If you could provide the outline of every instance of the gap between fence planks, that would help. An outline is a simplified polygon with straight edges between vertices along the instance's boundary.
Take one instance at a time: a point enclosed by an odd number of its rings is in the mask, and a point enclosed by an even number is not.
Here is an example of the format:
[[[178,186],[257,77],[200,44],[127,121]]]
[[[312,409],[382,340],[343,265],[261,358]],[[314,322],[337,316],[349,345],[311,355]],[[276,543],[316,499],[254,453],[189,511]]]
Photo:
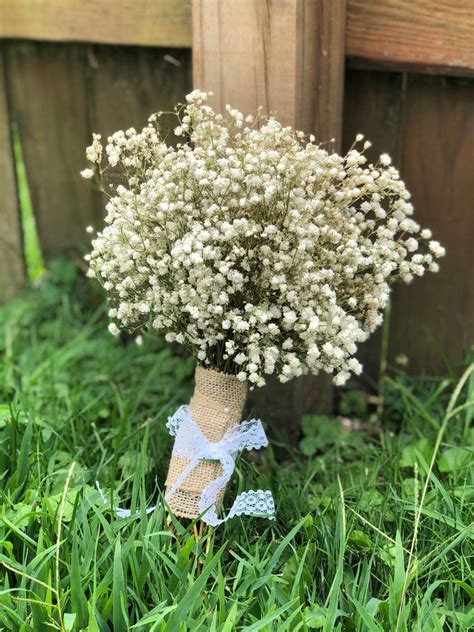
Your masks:
[[[367,66],[450,75],[474,76],[474,8],[472,0],[347,0],[346,53],[352,65]],[[0,0],[0,37],[54,41],[76,41],[123,45],[192,47],[191,21],[191,0],[66,0]],[[246,5],[255,0],[234,0],[237,16],[246,11]],[[262,11],[268,5],[267,0],[259,0]],[[311,0],[311,5],[317,5],[319,0]],[[294,6],[300,1],[292,0]]]

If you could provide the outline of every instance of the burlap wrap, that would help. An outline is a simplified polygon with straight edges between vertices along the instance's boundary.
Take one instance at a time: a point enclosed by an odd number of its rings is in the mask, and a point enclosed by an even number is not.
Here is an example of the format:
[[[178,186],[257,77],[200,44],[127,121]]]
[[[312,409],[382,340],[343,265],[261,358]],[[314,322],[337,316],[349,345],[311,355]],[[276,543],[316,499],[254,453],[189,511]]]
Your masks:
[[[207,438],[213,442],[219,441],[227,430],[242,421],[242,415],[247,393],[247,384],[238,380],[235,376],[222,373],[201,367],[197,367],[195,375],[195,389],[189,405],[193,419]],[[220,463],[206,462],[200,462],[188,475],[173,495],[167,502],[176,516],[188,518],[196,518],[199,514],[199,501],[203,490],[212,481],[223,473]],[[185,458],[172,456],[166,482],[167,492],[190,461]],[[217,503],[222,503],[222,493]]]

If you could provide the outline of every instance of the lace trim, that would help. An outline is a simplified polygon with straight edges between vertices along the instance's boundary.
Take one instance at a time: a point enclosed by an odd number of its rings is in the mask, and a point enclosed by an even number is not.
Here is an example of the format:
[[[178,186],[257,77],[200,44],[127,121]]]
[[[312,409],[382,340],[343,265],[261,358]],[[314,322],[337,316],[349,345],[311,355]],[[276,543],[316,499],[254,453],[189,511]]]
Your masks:
[[[217,526],[235,516],[246,515],[257,515],[274,520],[275,508],[272,493],[268,490],[253,490],[244,492],[237,496],[227,516],[223,518],[218,517],[216,508],[218,495],[225,487],[232,475],[235,465],[235,456],[240,451],[258,449],[268,446],[268,441],[260,420],[253,419],[241,422],[226,432],[220,441],[212,442],[207,439],[193,419],[189,407],[184,404],[168,420],[166,425],[171,435],[175,437],[173,455],[189,458],[189,463],[164,497],[168,500],[178,489],[180,485],[201,460],[219,461],[223,469],[223,474],[206,486],[202,493],[199,505],[203,521],[212,526]],[[131,517],[131,511],[113,505],[113,509],[120,518]],[[97,481],[97,488],[105,506],[108,503]],[[146,507],[146,514],[153,512],[155,507]],[[141,512],[136,512],[136,517]]]

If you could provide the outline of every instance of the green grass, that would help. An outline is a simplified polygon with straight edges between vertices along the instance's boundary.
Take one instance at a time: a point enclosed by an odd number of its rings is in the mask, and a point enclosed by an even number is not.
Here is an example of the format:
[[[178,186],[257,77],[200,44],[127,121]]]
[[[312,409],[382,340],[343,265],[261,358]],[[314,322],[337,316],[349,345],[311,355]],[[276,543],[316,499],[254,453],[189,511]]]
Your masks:
[[[44,263],[30,193],[24,161],[20,136],[17,125],[13,123],[12,128],[12,136],[16,175],[20,211],[23,240],[23,249],[25,261],[25,266],[29,282],[33,283],[43,275],[45,271]]]
[[[283,448],[283,462],[276,464],[271,447],[258,455],[259,462],[241,459],[229,495],[258,486],[273,488],[278,516],[273,523],[257,518],[235,519],[195,541],[191,524],[178,523],[169,531],[161,495],[171,444],[164,425],[165,417],[188,398],[192,387],[193,360],[156,338],[146,337],[142,347],[115,339],[107,333],[103,297],[66,261],[56,261],[38,288],[0,310],[0,630],[177,631],[287,631],[319,629],[325,631],[466,631],[474,626],[472,558],[473,550],[473,452],[474,374],[471,366],[457,384],[449,378],[415,380],[391,373],[384,383],[385,407],[381,427],[364,392],[350,389],[342,394],[338,411],[347,418],[362,420],[363,431],[344,431],[330,418],[305,417],[300,448]],[[101,501],[93,482],[98,478],[110,499],[141,512],[137,518],[118,519]],[[149,516],[143,511],[149,502],[158,506]]]

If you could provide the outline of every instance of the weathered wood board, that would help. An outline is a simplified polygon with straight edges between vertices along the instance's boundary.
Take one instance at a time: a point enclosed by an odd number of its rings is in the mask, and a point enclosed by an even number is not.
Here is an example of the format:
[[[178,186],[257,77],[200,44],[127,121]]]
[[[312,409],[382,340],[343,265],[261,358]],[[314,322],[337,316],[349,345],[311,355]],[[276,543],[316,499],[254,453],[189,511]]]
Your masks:
[[[101,133],[104,142],[110,134],[119,129],[126,129],[133,127],[140,129],[147,124],[148,117],[153,113],[159,111],[172,111],[177,102],[183,102],[186,94],[191,90],[191,55],[189,50],[117,47],[116,46],[87,46],[85,73],[88,98],[88,121],[90,133],[94,132]],[[99,224],[104,214],[105,198],[99,191],[94,191],[94,203]],[[173,129],[176,125],[176,120],[171,116],[164,121]],[[83,186],[89,185],[83,181]]]
[[[346,53],[355,63],[370,64],[393,69],[410,69],[428,73],[474,75],[474,8],[471,0],[347,0]],[[191,0],[40,0],[0,0],[0,37],[58,41],[89,42],[126,45],[192,47],[191,21]],[[233,0],[236,13],[245,12],[256,0]],[[257,0],[263,13],[273,4],[263,0]],[[319,0],[309,0],[308,5],[315,7]],[[293,0],[292,4],[297,5],[300,0]],[[207,5],[215,0],[204,0]],[[339,0],[332,0],[331,4],[337,4]]]
[[[261,105],[266,112],[275,112],[281,122],[314,134],[321,140],[336,139],[340,144],[342,128],[342,103],[344,72],[344,44],[345,2],[341,0],[282,0],[277,3],[269,3],[258,0],[239,2],[232,0],[193,0],[193,85],[214,92],[212,104],[222,112],[228,102],[245,113],[252,113]],[[301,414],[332,409],[332,385],[326,376],[298,379],[283,385],[275,380],[269,380],[268,386],[255,394],[252,403],[258,398],[258,411],[291,441],[298,432]]]
[[[323,0],[283,0],[276,4],[254,0],[243,3],[226,0],[202,0],[193,2],[193,78],[195,86],[213,92],[212,105],[222,111],[228,102],[246,113],[253,113],[261,105],[266,112],[274,112],[281,122],[317,135],[321,140],[340,139],[343,89],[345,2],[341,0],[330,2]]]
[[[412,76],[408,78],[400,140],[402,173],[412,194],[417,219],[422,224],[433,229],[433,238],[438,240],[446,247],[447,255],[440,260],[441,272],[416,279],[409,287],[401,284],[396,288],[393,304],[390,337],[390,356],[393,362],[397,354],[405,353],[409,360],[408,369],[413,373],[444,374],[447,369],[445,361],[459,366],[474,341],[474,198],[473,173],[474,143],[474,81],[464,79]]]
[[[0,37],[53,41],[84,42],[124,45],[191,47],[191,29],[190,0],[0,0]]]
[[[185,100],[185,95],[192,89],[191,76],[191,54],[189,50],[173,49],[134,48],[113,46],[88,46],[86,56],[86,76],[91,128],[101,133],[104,139],[115,130],[133,127],[139,129],[146,125],[149,115],[158,111],[171,111],[176,104]]]
[[[432,228],[434,235],[447,249],[447,255],[440,262],[440,273],[431,273],[407,286],[401,283],[396,285],[392,297],[388,358],[393,367],[397,356],[406,355],[409,362],[406,368],[414,374],[425,372],[434,374],[446,372],[448,363],[459,366],[474,341],[474,190],[471,183],[474,152],[474,81],[470,79],[447,78],[352,70],[347,71],[344,118],[344,148],[349,147],[356,132],[363,132],[374,144],[367,154],[372,158],[383,152],[390,153],[412,193],[416,219],[422,225]],[[377,380],[381,350],[381,329],[360,349],[360,357],[365,366],[367,376]]]
[[[375,161],[382,152],[389,153],[397,167],[401,168],[401,159],[400,132],[406,77],[400,73],[368,72],[348,69],[346,73],[344,111],[343,150],[347,151],[353,143],[357,134],[361,133],[374,144],[366,153],[369,160]],[[374,383],[378,380],[383,351],[382,347],[383,327],[381,326],[374,333],[369,340],[360,347],[358,356],[364,367],[363,377]]]
[[[368,61],[379,67],[449,75],[474,75],[474,5],[472,0],[349,0],[346,36],[346,52],[348,56],[361,60],[364,66]]]
[[[169,109],[179,100],[183,99],[190,86],[190,51],[154,49],[26,43],[11,42],[5,45],[12,120],[17,123],[22,144],[25,163],[41,244],[47,257],[60,252],[70,251],[88,240],[85,229],[88,225],[100,226],[104,212],[104,200],[92,183],[81,178],[80,171],[87,166],[85,150],[91,139],[92,131],[101,132],[104,138],[117,128],[145,125],[149,114],[158,109]]]
[[[75,247],[85,236],[85,227],[94,221],[91,189],[82,182],[79,172],[85,165],[84,151],[90,135],[87,107],[88,97],[84,80],[84,48],[76,45],[63,46],[55,44],[10,43],[4,45],[11,118],[18,126],[31,196],[42,247],[47,255]]]

